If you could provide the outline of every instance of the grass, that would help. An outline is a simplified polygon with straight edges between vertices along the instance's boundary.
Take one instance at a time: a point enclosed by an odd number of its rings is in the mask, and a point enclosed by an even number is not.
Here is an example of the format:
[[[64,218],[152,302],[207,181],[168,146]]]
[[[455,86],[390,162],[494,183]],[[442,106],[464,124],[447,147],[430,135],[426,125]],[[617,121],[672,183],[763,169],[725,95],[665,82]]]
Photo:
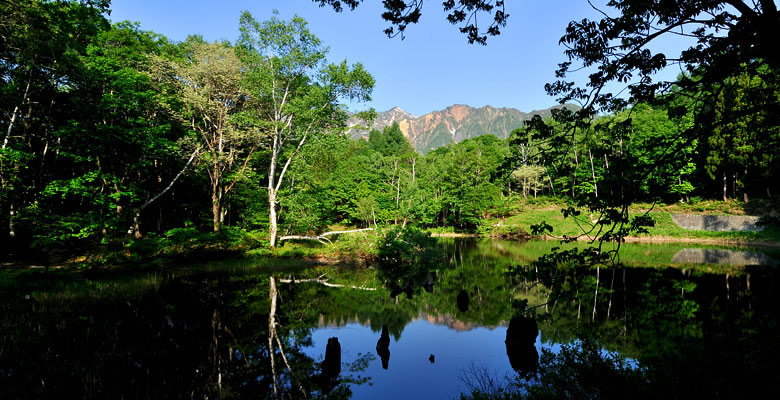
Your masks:
[[[632,205],[632,209],[638,212],[650,209],[670,213],[683,213],[702,214],[725,215],[761,215],[770,214],[780,209],[780,199],[754,199],[747,203],[740,200],[732,199],[725,201],[708,199],[692,198],[691,201],[683,203],[678,202],[666,204],[636,203]]]
[[[655,226],[648,228],[649,233],[635,235],[639,240],[662,239],[694,239],[730,242],[771,242],[780,243],[780,228],[771,226],[757,232],[723,232],[687,230],[680,227],[672,220],[671,213],[726,214],[724,210],[734,210],[738,202],[716,202],[710,201],[696,203],[700,205],[669,205],[653,206],[649,204],[637,204],[630,210],[630,216],[634,217],[652,209],[649,214],[655,222]],[[530,204],[520,207],[515,207],[510,216],[486,218],[479,232],[486,236],[522,236],[526,232],[531,232],[531,225],[537,224],[543,221],[553,227],[552,235],[557,237],[582,235],[585,231],[590,231],[598,216],[584,212],[579,216],[564,218],[560,210],[564,205],[555,206],[550,203],[544,203],[540,205]],[[754,210],[762,207],[765,212],[774,209],[769,202],[755,201]],[[745,214],[745,208],[739,208],[741,214]],[[730,214],[739,214],[732,211]],[[593,229],[594,234],[598,231]]]
[[[332,243],[328,244],[310,240],[304,240],[296,241],[290,240],[279,243],[278,247],[272,249],[266,248],[260,248],[249,251],[249,254],[269,256],[279,258],[305,258],[326,259],[330,262],[355,263],[360,264],[373,259],[376,255],[378,244],[381,238],[381,232],[371,231],[365,231],[338,235],[338,237],[330,236]],[[342,227],[338,230],[350,229]]]

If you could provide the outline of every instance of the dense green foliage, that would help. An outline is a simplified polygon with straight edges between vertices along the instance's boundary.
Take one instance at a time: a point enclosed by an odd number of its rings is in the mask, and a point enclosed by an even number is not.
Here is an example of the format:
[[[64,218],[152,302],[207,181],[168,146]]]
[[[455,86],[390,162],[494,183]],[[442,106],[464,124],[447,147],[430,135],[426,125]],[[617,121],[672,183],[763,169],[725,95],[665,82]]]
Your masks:
[[[410,287],[423,285],[427,276],[431,275],[434,270],[439,268],[445,261],[444,252],[436,238],[432,238],[429,234],[416,229],[404,229],[396,228],[387,232],[378,250],[378,266],[381,276],[387,281],[386,286]]]
[[[649,96],[640,96],[649,86],[638,85],[627,103],[606,96],[588,100],[582,109],[569,107],[556,110],[552,119],[536,119],[504,140],[488,135],[446,145],[423,155],[416,153],[398,125],[371,132],[367,141],[352,141],[346,136],[347,102],[369,100],[374,81],[361,65],[327,64],[327,50],[302,19],[257,21],[247,12],[240,17],[238,43],[208,43],[196,35],[178,44],[127,21],[110,26],[105,17],[108,2],[19,0],[11,13],[2,15],[0,102],[4,122],[0,155],[0,218],[3,256],[28,257],[47,264],[53,249],[63,248],[75,254],[99,243],[123,242],[127,236],[169,237],[181,229],[203,232],[229,226],[237,231],[254,231],[252,243],[276,245],[277,237],[320,233],[335,225],[376,228],[393,224],[474,232],[498,231],[520,202],[543,196],[565,203],[587,207],[594,224],[609,238],[635,232],[651,221],[628,215],[631,202],[689,202],[695,197],[753,198],[773,195],[780,147],[776,109],[780,98],[774,60],[747,59],[725,76],[711,73],[709,64],[694,65],[674,84]],[[591,42],[579,42],[573,34],[591,26],[573,24],[564,41],[578,46],[566,54],[596,66]],[[572,101],[582,94],[563,84],[549,89]],[[652,62],[643,58],[615,64],[630,69]],[[619,77],[595,75],[597,87]],[[600,61],[612,66],[611,55]]]
[[[647,195],[660,196],[670,189],[684,200],[692,189],[713,194],[715,187],[708,187],[715,175],[720,175],[723,200],[740,193],[747,203],[750,193],[762,192],[769,197],[773,191],[774,180],[762,179],[775,168],[762,162],[776,159],[780,84],[777,41],[771,38],[780,26],[780,15],[773,1],[748,2],[719,0],[651,2],[632,0],[610,0],[603,9],[593,6],[600,14],[596,20],[586,19],[571,21],[560,41],[568,60],[559,64],[555,82],[545,85],[547,92],[562,102],[576,102],[582,107],[577,110],[561,110],[553,114],[554,123],[537,120],[532,122],[534,133],[550,147],[546,153],[554,160],[564,160],[570,153],[556,150],[602,141],[605,168],[615,171],[598,183],[591,151],[588,146],[594,195],[578,200],[578,206],[601,215],[602,226],[595,235],[600,241],[621,238],[651,222],[632,219],[628,214],[628,206]],[[658,112],[665,112],[673,126],[649,117],[640,109],[647,104]],[[659,42],[670,37],[681,41],[680,50],[659,46]],[[652,133],[636,129],[642,119],[653,124]],[[605,127],[602,123],[605,114],[617,119]],[[675,79],[664,79],[672,71],[679,73]],[[710,178],[695,179],[707,170]],[[579,72],[587,73],[587,79],[580,79]]]

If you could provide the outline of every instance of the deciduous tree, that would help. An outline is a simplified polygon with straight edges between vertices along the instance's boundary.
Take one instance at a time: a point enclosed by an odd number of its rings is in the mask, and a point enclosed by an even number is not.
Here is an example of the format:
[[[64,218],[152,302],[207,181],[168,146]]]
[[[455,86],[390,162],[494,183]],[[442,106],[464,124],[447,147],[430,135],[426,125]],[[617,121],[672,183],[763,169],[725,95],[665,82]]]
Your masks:
[[[223,202],[226,196],[243,176],[249,165],[249,161],[260,145],[260,137],[264,134],[247,108],[249,93],[244,84],[245,67],[237,56],[233,47],[223,43],[207,43],[197,38],[192,37],[183,44],[186,54],[182,63],[160,59],[159,76],[177,85],[181,103],[181,110],[171,107],[170,111],[192,130],[193,136],[188,147],[203,147],[197,154],[201,164],[209,176],[213,225],[213,230],[218,233],[223,219]]]
[[[248,71],[247,81],[250,95],[270,136],[270,158],[268,164],[268,186],[270,246],[275,246],[278,232],[278,210],[279,194],[290,164],[299,153],[310,135],[340,132],[346,126],[347,112],[339,101],[368,101],[374,84],[374,78],[358,63],[351,66],[345,61],[339,64],[326,64],[327,50],[318,38],[309,31],[306,21],[298,17],[284,21],[275,16],[264,22],[257,22],[249,12],[244,12],[241,17],[239,42]]]

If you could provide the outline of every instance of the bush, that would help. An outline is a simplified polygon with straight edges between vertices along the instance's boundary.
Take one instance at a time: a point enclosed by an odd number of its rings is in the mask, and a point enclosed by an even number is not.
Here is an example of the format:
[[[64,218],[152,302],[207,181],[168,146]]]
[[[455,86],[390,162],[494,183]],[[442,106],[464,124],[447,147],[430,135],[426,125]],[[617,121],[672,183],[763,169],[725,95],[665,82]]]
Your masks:
[[[134,262],[139,262],[156,256],[160,250],[160,242],[156,239],[140,239],[131,241],[126,245],[130,253],[130,260]]]
[[[367,258],[375,256],[380,245],[379,240],[382,238],[376,232],[370,231],[362,232],[342,234],[333,242],[332,250],[338,253],[350,254],[358,257]]]
[[[445,261],[445,253],[438,240],[430,236],[430,233],[424,232],[416,228],[411,227],[403,228],[397,227],[386,232],[378,250],[378,256],[380,276],[386,280],[397,284],[401,286],[411,284],[421,284],[427,275]]]

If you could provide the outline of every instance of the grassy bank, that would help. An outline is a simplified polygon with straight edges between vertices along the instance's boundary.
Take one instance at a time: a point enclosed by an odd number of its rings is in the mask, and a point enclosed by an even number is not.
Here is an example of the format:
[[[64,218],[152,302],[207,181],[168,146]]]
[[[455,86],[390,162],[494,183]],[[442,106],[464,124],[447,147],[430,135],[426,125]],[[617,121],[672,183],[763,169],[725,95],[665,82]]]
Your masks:
[[[174,266],[200,264],[215,261],[246,262],[251,264],[264,263],[315,265],[340,263],[345,264],[364,265],[375,257],[379,234],[372,232],[359,232],[330,237],[332,244],[306,240],[280,242],[276,248],[268,248],[268,233],[260,231],[247,231],[225,227],[221,233],[201,232],[191,229],[175,229],[160,235],[150,234],[141,239],[118,238],[102,242],[88,242],[76,247],[51,247],[32,256],[25,257],[10,262],[0,263],[0,270],[24,266],[25,269],[46,271],[62,269],[90,269],[98,267],[130,267],[136,270],[157,270]]]
[[[48,247],[43,251],[31,251],[32,257],[19,260],[18,264],[43,268],[58,266],[86,269],[107,266],[128,266],[154,269],[165,266],[227,260],[258,259],[285,260],[313,265],[334,264],[366,265],[375,259],[382,232],[370,231],[328,236],[332,243],[305,240],[280,242],[277,248],[268,248],[268,233],[260,231],[248,231],[225,226],[221,233],[200,232],[192,228],[179,228],[160,234],[150,234],[140,240],[118,239],[95,241],[79,246]],[[641,242],[681,243],[689,242],[736,245],[758,245],[780,247],[780,227],[769,227],[757,232],[721,232],[688,230],[679,227],[670,216],[677,213],[737,215],[771,213],[776,209],[773,203],[753,201],[750,207],[737,201],[725,202],[707,201],[705,202],[664,205],[638,204],[632,207],[631,215],[636,216],[648,211],[655,223],[648,233],[630,237],[626,241]],[[531,225],[545,222],[553,227],[551,238],[582,235],[591,229],[598,216],[584,212],[578,217],[563,218],[561,209],[569,206],[550,199],[513,199],[501,210],[494,210],[494,217],[485,218],[478,227],[465,230],[450,226],[426,229],[433,235],[443,237],[455,237],[459,236],[531,238]],[[331,231],[351,230],[344,226],[330,226]]]
[[[780,244],[780,227],[767,227],[761,231],[753,232],[724,232],[688,230],[680,227],[672,220],[671,215],[680,213],[718,215],[761,215],[771,213],[775,209],[772,203],[755,201],[751,206],[735,201],[724,202],[714,201],[703,201],[695,204],[683,203],[667,205],[635,204],[629,212],[632,217],[648,212],[654,221],[654,226],[648,228],[648,233],[636,235],[629,239],[636,241],[678,241],[692,240],[716,243],[735,243]],[[552,235],[556,237],[569,236],[578,236],[590,231],[594,234],[598,231],[592,229],[599,216],[582,212],[581,216],[564,218],[561,209],[569,205],[544,202],[528,202],[512,208],[511,213],[503,217],[487,218],[476,232],[481,236],[523,236],[531,232],[531,226],[544,221],[553,227]],[[442,234],[457,233],[453,230],[441,230],[433,232]]]

